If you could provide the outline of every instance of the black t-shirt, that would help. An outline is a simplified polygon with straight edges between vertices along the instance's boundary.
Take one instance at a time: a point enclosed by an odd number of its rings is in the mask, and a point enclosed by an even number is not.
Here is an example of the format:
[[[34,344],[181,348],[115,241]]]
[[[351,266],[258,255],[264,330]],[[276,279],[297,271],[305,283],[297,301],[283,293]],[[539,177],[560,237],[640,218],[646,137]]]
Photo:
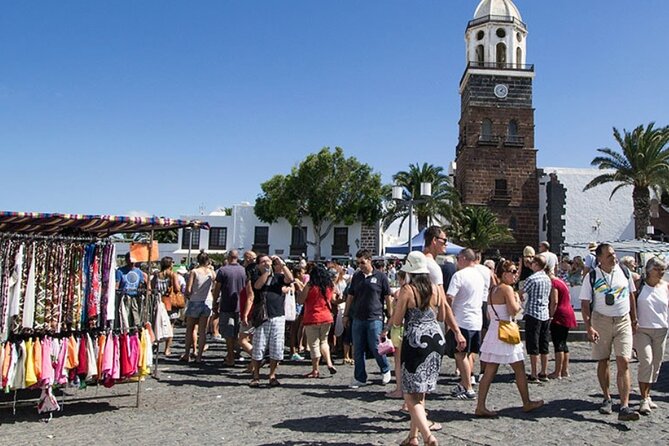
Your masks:
[[[441,265],[441,269],[443,274],[443,282],[444,290],[447,291],[451,281],[452,277],[456,272],[457,269],[455,264],[450,262],[445,262]]]
[[[362,271],[358,271],[354,275],[351,281],[349,292],[353,297],[352,306],[351,310],[353,313],[349,315],[358,320],[383,320],[384,310],[384,301],[386,296],[390,295],[390,287],[386,275],[378,271],[373,271],[370,275],[366,276]]]
[[[255,280],[260,276],[253,278],[254,292],[254,306],[260,304],[260,299],[263,293],[266,295],[266,305],[268,317],[272,318],[286,315],[285,314],[285,297],[282,292],[282,288],[286,285],[284,281],[284,274],[274,274],[268,282],[262,288],[258,289],[255,286]]]

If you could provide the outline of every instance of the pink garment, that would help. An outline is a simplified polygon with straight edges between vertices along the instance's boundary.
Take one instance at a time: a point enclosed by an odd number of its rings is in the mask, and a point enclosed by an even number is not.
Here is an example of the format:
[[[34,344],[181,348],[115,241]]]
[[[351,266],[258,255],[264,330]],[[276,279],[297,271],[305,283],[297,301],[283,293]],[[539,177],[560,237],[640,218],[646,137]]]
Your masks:
[[[57,384],[62,386],[67,384],[68,380],[67,376],[67,372],[65,366],[67,355],[68,347],[68,343],[67,339],[60,340],[60,349],[59,351],[55,369],[55,381]]]
[[[140,342],[138,333],[132,334],[129,339],[129,350],[130,372],[130,376],[134,376],[138,373],[138,369],[140,353]]]
[[[113,337],[114,352],[113,357],[113,364],[111,378],[115,380],[120,379],[120,353],[119,338],[116,334]]]
[[[54,368],[51,354],[52,348],[52,339],[49,337],[45,337],[42,341],[42,363],[41,378],[39,382],[39,387],[44,388],[49,387],[53,384],[55,376],[55,372]]]

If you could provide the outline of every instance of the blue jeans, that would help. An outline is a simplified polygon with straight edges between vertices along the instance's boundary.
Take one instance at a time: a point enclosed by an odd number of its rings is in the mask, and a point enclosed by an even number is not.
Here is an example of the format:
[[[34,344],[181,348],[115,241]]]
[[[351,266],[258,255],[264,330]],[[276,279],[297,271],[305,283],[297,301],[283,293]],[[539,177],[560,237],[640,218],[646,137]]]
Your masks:
[[[380,355],[377,350],[380,335],[382,331],[383,325],[381,320],[358,320],[354,319],[352,322],[352,340],[354,351],[354,359],[355,363],[354,370],[354,378],[358,381],[363,383],[367,381],[367,374],[365,368],[366,351],[368,347],[373,353],[377,363],[382,373],[388,372],[390,368],[386,355]]]

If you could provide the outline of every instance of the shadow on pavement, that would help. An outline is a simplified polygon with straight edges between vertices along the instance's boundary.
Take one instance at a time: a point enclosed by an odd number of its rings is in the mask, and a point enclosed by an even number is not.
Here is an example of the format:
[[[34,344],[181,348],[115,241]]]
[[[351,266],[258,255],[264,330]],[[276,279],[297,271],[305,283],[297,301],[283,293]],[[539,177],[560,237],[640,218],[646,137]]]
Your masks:
[[[372,443],[356,443],[336,441],[337,442],[330,442],[316,441],[312,442],[308,441],[284,441],[280,442],[270,443],[265,443],[259,446],[327,446],[331,445],[342,446],[376,446]]]
[[[101,414],[121,409],[125,407],[113,406],[106,402],[84,402],[80,401],[68,403],[67,400],[63,406],[59,398],[59,404],[61,404],[61,410],[53,413],[53,418],[67,417],[79,415],[88,415],[92,413]],[[25,406],[17,407],[15,416],[13,415],[11,407],[4,408],[0,409],[0,425],[27,422],[41,421],[48,422],[49,420],[48,415],[38,413],[36,409],[36,403],[29,406]],[[100,400],[106,397],[100,396]]]
[[[327,433],[340,434],[371,434],[382,433],[405,432],[407,426],[403,423],[401,427],[395,428],[384,427],[376,424],[380,422],[393,421],[385,418],[377,417],[350,417],[342,415],[335,416],[318,417],[291,419],[285,420],[272,426],[274,428],[288,429],[292,431],[301,432]],[[309,444],[319,444],[317,443],[306,443]]]

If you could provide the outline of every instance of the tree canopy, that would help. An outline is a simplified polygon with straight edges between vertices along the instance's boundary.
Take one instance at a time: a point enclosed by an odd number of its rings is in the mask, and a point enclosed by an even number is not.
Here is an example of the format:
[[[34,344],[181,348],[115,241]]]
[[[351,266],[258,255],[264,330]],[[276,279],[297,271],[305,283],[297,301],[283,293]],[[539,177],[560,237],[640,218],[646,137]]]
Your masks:
[[[610,171],[596,177],[584,187],[584,191],[609,182],[618,183],[611,193],[611,197],[620,189],[625,186],[632,186],[636,238],[643,238],[650,223],[650,190],[653,189],[659,193],[661,189],[667,190],[669,183],[669,127],[655,128],[653,122],[644,127],[642,124],[630,132],[624,129],[622,135],[614,126],[613,134],[623,153],[607,148],[601,148],[596,150],[603,154],[594,158],[590,164],[601,169]]]
[[[260,220],[270,223],[284,217],[292,226],[302,227],[304,218],[310,218],[313,225],[313,239],[310,241],[307,234],[307,243],[315,247],[317,260],[321,255],[321,243],[337,223],[349,225],[357,221],[367,224],[373,224],[381,218],[382,188],[380,174],[374,173],[371,167],[358,161],[355,157],[345,157],[343,149],[337,147],[333,150],[324,146],[318,153],[310,154],[286,175],[276,175],[260,185],[263,192],[257,197],[255,204],[255,212]]]
[[[454,239],[456,243],[469,247],[477,251],[484,252],[493,245],[503,243],[509,243],[515,241],[510,231],[506,226],[499,224],[496,215],[489,209],[485,207],[475,206],[464,206],[454,220],[449,232],[449,236]]]

